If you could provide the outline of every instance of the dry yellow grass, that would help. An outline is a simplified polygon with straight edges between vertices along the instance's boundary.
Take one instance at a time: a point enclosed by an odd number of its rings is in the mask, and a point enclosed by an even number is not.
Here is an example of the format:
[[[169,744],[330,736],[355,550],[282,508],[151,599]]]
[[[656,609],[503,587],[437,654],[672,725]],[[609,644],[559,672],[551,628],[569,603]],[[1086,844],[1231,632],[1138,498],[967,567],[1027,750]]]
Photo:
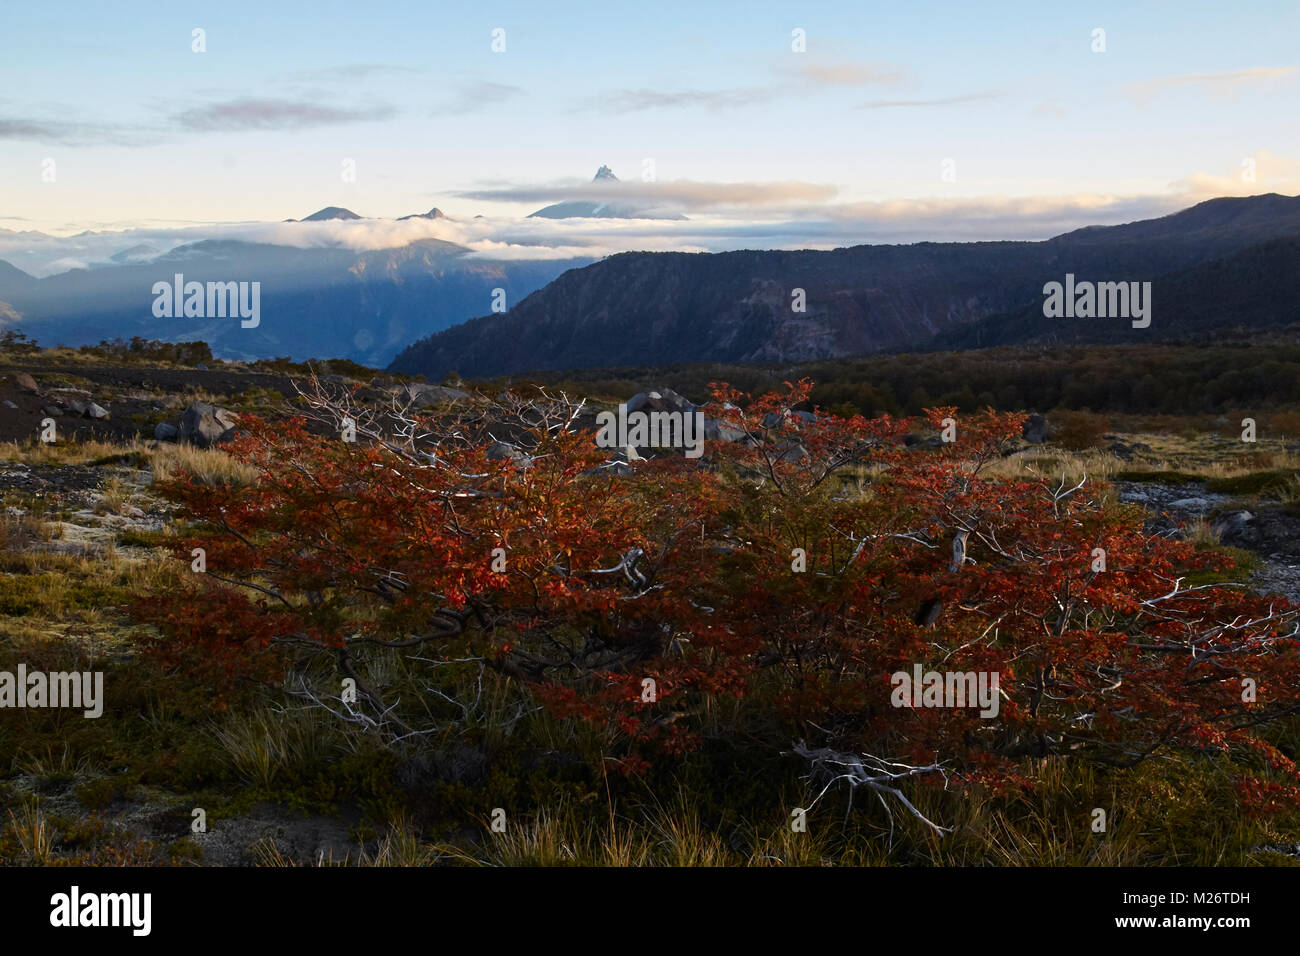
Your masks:
[[[101,463],[117,458],[127,459],[134,454],[147,462],[156,480],[165,480],[181,470],[192,473],[200,483],[248,485],[255,480],[256,472],[238,462],[220,448],[201,448],[190,445],[135,441],[123,443],[94,441],[45,444],[35,440],[0,442],[0,460],[37,466],[82,465]]]
[[[31,465],[82,465],[116,456],[125,456],[144,449],[140,442],[118,443],[98,441],[43,443],[32,438],[21,442],[13,441],[0,443],[0,460]]]
[[[149,463],[156,481],[166,480],[183,471],[192,475],[196,481],[208,485],[228,484],[243,487],[253,485],[258,472],[235,459],[219,448],[204,449],[189,445],[161,444],[147,454]]]

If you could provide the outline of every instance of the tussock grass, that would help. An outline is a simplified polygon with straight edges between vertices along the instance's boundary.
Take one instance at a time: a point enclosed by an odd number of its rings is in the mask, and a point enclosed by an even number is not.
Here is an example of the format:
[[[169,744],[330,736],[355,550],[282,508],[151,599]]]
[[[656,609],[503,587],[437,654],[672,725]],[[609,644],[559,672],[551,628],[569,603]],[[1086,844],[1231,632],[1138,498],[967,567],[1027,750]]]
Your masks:
[[[114,443],[100,441],[45,443],[33,440],[0,442],[0,460],[34,466],[80,465],[100,466],[118,464],[134,465],[151,469],[156,480],[164,480],[183,470],[194,475],[197,481],[210,485],[225,484],[248,486],[256,479],[256,472],[233,458],[220,448],[200,448],[192,445],[145,442]]]
[[[1207,491],[1240,495],[1266,495],[1272,497],[1281,497],[1300,477],[1300,473],[1293,469],[1271,469],[1266,471],[1244,472],[1235,475],[1211,478],[1206,483]]]
[[[1190,823],[1218,812],[1211,804],[1226,793],[1209,793],[1208,774],[1182,795],[1172,793],[1162,772],[1139,771],[1111,779],[1084,765],[1054,759],[1028,761],[1024,769],[1034,774],[1034,792],[999,799],[979,790],[957,793],[939,787],[920,789],[911,795],[919,811],[951,828],[942,838],[896,805],[892,819],[870,795],[859,793],[856,808],[847,814],[845,801],[832,799],[808,812],[806,830],[796,830],[783,814],[756,825],[718,825],[699,810],[700,797],[681,788],[667,804],[651,798],[601,818],[601,808],[559,805],[516,820],[507,815],[505,832],[492,833],[489,816],[479,820],[483,836],[473,843],[423,842],[402,824],[389,831],[375,852],[358,856],[356,865],[591,866],[879,866],[904,864],[946,866],[1132,866],[1156,863],[1224,863],[1261,835],[1255,826],[1224,815],[1206,823],[1205,843],[1162,857],[1157,848],[1161,842],[1187,843]],[[1106,831],[1094,830],[1095,809],[1106,810]],[[1156,791],[1168,804],[1150,807]],[[1162,821],[1168,811],[1176,822]]]
[[[225,720],[212,728],[212,732],[237,775],[247,783],[269,791],[286,770],[306,766],[321,760],[327,753],[332,735],[326,723],[335,719],[318,709],[289,708],[282,710],[262,706],[248,712],[237,712],[227,715]]]
[[[19,463],[36,466],[75,465],[102,464],[129,456],[142,450],[143,446],[139,443],[115,443],[96,440],[72,442],[62,440],[52,444],[47,444],[34,439],[0,442],[0,461]]]
[[[44,866],[52,862],[57,836],[46,815],[34,801],[25,801],[16,813],[12,808],[8,812],[10,820],[9,834],[17,843],[24,861],[29,865]]]
[[[163,481],[174,477],[182,471],[190,475],[199,483],[210,486],[229,485],[248,487],[256,481],[257,473],[254,469],[238,461],[219,448],[201,448],[189,445],[161,444],[149,453],[149,463],[155,481]]]
[[[128,485],[117,476],[110,476],[101,483],[100,496],[95,510],[115,514],[122,514],[125,510],[131,496],[131,491]]]
[[[0,550],[21,551],[38,542],[43,543],[61,537],[62,531],[60,526],[47,521],[43,515],[33,513],[13,514],[6,511],[0,514]]]
[[[988,463],[983,473],[991,477],[1036,478],[1046,478],[1053,481],[1067,480],[1071,485],[1085,477],[1094,481],[1103,481],[1112,477],[1121,465],[1114,456],[1104,451],[1076,451],[1048,446],[1042,446],[1033,453],[1017,455]]]
[[[1182,533],[1183,539],[1201,548],[1216,548],[1221,542],[1221,534],[1210,521],[1202,517],[1189,520],[1183,526]]]

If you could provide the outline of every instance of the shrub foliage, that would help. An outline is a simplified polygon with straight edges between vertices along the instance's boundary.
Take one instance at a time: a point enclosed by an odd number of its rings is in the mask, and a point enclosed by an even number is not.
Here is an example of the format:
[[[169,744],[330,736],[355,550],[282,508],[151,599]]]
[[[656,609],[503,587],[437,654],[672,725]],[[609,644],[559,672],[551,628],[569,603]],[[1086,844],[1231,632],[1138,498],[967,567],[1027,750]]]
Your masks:
[[[807,381],[755,398],[720,384],[704,413],[744,435],[743,441],[710,441],[701,460],[667,453],[633,464],[615,464],[593,443],[589,408],[546,390],[483,397],[422,414],[402,407],[371,414],[342,396],[316,395],[310,420],[271,424],[250,419],[232,451],[258,474],[252,487],[203,484],[180,473],[161,487],[195,522],[177,557],[205,549],[206,573],[191,575],[188,591],[145,598],[136,613],[160,629],[152,654],[226,687],[239,680],[263,680],[405,746],[427,734],[447,734],[476,712],[474,673],[506,674],[521,700],[539,701],[558,717],[600,727],[608,754],[629,774],[720,738],[729,746],[801,753],[821,771],[905,800],[906,788],[933,783],[1019,787],[1018,760],[1055,755],[1126,767],[1157,754],[1199,758],[1228,753],[1244,805],[1261,810],[1297,801],[1297,768],[1269,739],[1267,727],[1300,707],[1296,607],[1228,585],[1186,585],[1187,576],[1227,572],[1226,558],[1144,532],[1141,511],[1109,502],[1098,485],[994,476],[989,470],[1019,433],[1022,415],[931,408],[928,425],[956,424],[955,439],[933,450],[906,447],[909,420],[796,413],[812,392]],[[1000,704],[992,717],[975,706],[897,706],[892,674],[925,671],[997,674]],[[386,654],[399,654],[419,676],[418,693],[397,684]],[[356,441],[339,439],[347,418],[356,426]]]

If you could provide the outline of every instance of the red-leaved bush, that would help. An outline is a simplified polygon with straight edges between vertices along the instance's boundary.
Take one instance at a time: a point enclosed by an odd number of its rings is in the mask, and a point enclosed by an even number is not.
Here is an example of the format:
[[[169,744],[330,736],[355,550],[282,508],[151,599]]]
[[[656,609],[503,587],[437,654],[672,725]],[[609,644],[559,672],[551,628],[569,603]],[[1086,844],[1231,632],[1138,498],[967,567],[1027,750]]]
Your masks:
[[[195,523],[177,556],[205,548],[207,569],[186,592],[143,599],[137,613],[163,633],[152,652],[211,680],[217,699],[236,679],[264,680],[398,739],[467,716],[473,708],[450,684],[455,668],[482,667],[513,677],[557,714],[600,724],[628,770],[691,748],[729,712],[747,745],[796,750],[824,769],[887,790],[909,777],[955,773],[962,779],[1014,785],[1018,757],[1062,754],[1127,766],[1157,752],[1234,752],[1237,767],[1273,767],[1285,784],[1243,776],[1240,789],[1254,806],[1297,802],[1297,767],[1262,736],[1265,725],[1300,708],[1296,607],[1228,585],[1186,584],[1226,570],[1226,559],[1144,532],[1141,511],[1109,501],[1104,483],[1006,477],[997,464],[1018,434],[1022,416],[933,409],[927,424],[954,439],[932,448],[903,436],[915,423],[794,412],[811,391],[804,381],[784,393],[751,398],[720,385],[705,412],[742,440],[709,442],[702,460],[673,455],[611,466],[583,404],[543,393],[483,398],[424,416],[403,408],[370,415],[345,399],[314,396],[312,421],[247,422],[231,452],[261,473],[253,488],[211,487],[183,476],[162,487]],[[892,674],[925,671],[997,674],[997,715],[972,707],[896,706]],[[377,653],[400,653],[424,681],[420,699],[396,698]],[[339,440],[345,417],[357,424],[356,442]]]

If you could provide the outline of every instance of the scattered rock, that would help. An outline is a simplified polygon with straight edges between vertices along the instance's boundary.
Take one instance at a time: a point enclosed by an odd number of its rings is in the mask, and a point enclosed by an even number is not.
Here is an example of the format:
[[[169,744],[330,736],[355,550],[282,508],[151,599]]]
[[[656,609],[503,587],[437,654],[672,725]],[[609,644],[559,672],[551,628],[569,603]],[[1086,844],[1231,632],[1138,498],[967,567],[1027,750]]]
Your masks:
[[[1026,419],[1022,426],[1022,437],[1027,441],[1033,444],[1041,444],[1047,439],[1048,435],[1046,420],[1042,414],[1033,414]]]
[[[396,391],[400,394],[405,393],[406,397],[418,408],[464,400],[470,398],[470,394],[461,390],[439,385],[414,383],[404,386],[399,386]]]
[[[206,865],[233,866],[263,863],[269,855],[297,862],[341,861],[348,857],[355,858],[361,846],[352,838],[348,821],[300,814],[271,804],[258,804],[249,815],[224,818],[219,825],[190,837],[199,847]]]
[[[749,436],[746,431],[719,420],[705,417],[704,422],[703,438],[707,441],[740,442],[749,440]]]
[[[809,454],[803,444],[793,443],[781,447],[777,449],[778,453],[777,460],[785,462],[793,462],[801,460]]]
[[[160,441],[177,442],[179,432],[177,427],[168,423],[159,423],[154,430],[154,435],[155,439]]]
[[[96,403],[92,402],[86,409],[84,414],[88,417],[98,420],[107,418],[109,414],[108,410]]]
[[[179,442],[191,444],[201,447],[211,447],[230,438],[237,426],[237,419],[230,411],[201,402],[194,402],[188,406],[182,416],[178,432]]]
[[[486,456],[488,460],[509,460],[526,467],[531,464],[532,460],[522,449],[503,441],[495,441],[486,449]]]
[[[11,401],[7,400],[3,400],[3,404],[7,409],[15,410],[19,407]]]
[[[763,424],[765,428],[772,428],[780,424],[783,418],[787,421],[796,421],[803,424],[811,424],[816,422],[817,418],[813,413],[801,410],[789,412],[772,412],[764,417]]]
[[[33,394],[38,393],[38,388],[37,384],[30,374],[23,372],[19,372],[14,377],[14,384],[23,391]]]
[[[654,391],[636,394],[626,402],[626,410],[630,412],[637,411],[688,412],[693,412],[699,407],[670,388],[661,388]]]
[[[1212,523],[1212,529],[1216,531],[1221,535],[1235,534],[1240,532],[1244,525],[1254,520],[1254,516],[1249,510],[1241,510],[1222,515]]]

